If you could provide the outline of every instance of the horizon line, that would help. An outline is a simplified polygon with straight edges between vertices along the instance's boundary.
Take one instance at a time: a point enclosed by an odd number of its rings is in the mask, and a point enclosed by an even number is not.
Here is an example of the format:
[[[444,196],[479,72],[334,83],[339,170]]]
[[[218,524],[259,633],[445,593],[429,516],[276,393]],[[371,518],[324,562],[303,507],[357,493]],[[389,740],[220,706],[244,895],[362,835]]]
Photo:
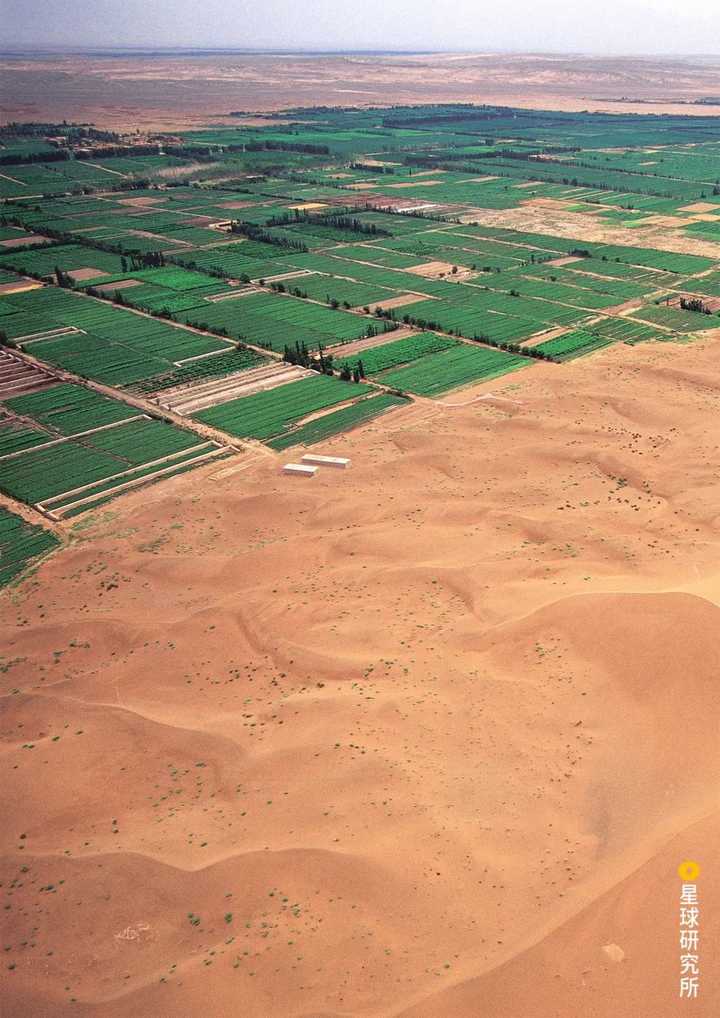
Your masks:
[[[356,55],[382,56],[395,55],[440,56],[444,55],[465,56],[501,55],[647,59],[657,57],[677,59],[699,58],[720,61],[720,55],[710,52],[673,52],[669,51],[625,52],[613,52],[566,49],[518,49],[503,47],[489,47],[474,49],[459,48],[385,47],[380,48],[364,47],[334,47],[322,48],[300,47],[238,46],[221,46],[209,45],[189,46],[139,43],[135,44],[115,45],[102,43],[77,45],[17,43],[6,44],[0,47],[0,56],[27,55],[53,53],[82,54],[153,54],[157,53],[174,54],[206,54],[287,55],[315,56]]]

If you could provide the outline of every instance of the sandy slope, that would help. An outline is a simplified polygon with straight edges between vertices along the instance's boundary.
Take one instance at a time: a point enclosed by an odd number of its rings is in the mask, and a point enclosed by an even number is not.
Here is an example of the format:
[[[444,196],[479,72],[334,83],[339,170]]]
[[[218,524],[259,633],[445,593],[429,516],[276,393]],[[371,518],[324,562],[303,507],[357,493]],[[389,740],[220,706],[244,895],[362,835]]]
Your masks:
[[[709,946],[718,936],[718,828],[720,563],[717,422],[720,346],[703,343],[610,348],[562,368],[547,363],[445,399],[446,406],[409,408],[325,446],[353,457],[353,470],[302,481],[280,477],[271,459],[216,481],[213,466],[122,499],[16,592],[2,595],[2,802],[3,1000],[13,1016],[81,1015],[96,1018],[392,1018],[660,1018],[717,1013],[719,968]],[[701,998],[679,1002],[679,863],[687,857],[702,864]],[[471,401],[488,389],[517,402]],[[613,943],[625,954],[619,962],[602,949]]]

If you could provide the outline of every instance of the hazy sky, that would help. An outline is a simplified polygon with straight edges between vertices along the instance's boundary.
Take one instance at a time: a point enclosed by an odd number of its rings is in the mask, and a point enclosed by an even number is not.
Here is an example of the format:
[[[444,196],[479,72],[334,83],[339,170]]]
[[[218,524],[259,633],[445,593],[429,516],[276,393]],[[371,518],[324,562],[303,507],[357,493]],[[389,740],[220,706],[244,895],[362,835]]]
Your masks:
[[[253,0],[9,0],[0,0],[0,46],[126,46],[239,47],[333,49],[521,50],[614,53],[720,53],[720,11],[717,0],[599,0],[571,5],[565,0]]]

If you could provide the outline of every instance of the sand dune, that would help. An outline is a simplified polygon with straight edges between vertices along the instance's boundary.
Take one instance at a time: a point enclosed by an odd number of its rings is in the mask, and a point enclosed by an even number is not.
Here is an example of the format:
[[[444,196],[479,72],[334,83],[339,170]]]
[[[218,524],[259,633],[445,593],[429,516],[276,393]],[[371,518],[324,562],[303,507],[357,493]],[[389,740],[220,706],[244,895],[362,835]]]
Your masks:
[[[720,817],[717,813],[678,834],[663,850],[534,947],[482,977],[472,979],[401,1012],[403,1018],[424,1018],[429,1015],[477,1016],[479,1001],[483,1012],[501,1018],[514,1018],[518,1015],[541,1018],[551,1015],[634,1015],[645,1018],[661,1014],[711,1015],[720,994],[717,969],[708,971],[703,988],[704,1000],[677,1000],[677,933],[666,920],[677,910],[677,858],[688,853],[703,857],[720,836]],[[718,919],[719,888],[716,874],[710,873],[702,880],[705,944],[716,943],[720,931]],[[675,996],[675,1010],[668,1009]]]
[[[322,450],[352,456],[353,470],[319,475],[307,484],[281,477],[271,457],[217,481],[210,466],[115,501],[18,589],[2,594],[2,789],[3,1004],[15,1018],[78,1015],[88,1018],[411,1018],[667,1018],[716,1014],[719,969],[709,946],[718,936],[718,831],[720,559],[717,452],[718,344],[705,340],[686,346],[612,347],[562,369],[548,363],[456,395],[420,421],[411,407],[328,443]],[[701,997],[678,1008],[678,862],[698,858],[703,914]],[[489,390],[516,403],[471,400]]]

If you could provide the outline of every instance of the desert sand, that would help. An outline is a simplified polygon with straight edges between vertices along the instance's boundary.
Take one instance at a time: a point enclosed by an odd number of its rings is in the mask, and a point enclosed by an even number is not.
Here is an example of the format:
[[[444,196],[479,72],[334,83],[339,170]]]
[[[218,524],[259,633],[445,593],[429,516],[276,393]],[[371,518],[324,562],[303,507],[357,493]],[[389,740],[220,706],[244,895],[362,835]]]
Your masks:
[[[720,346],[706,340],[680,345],[614,346],[562,368],[548,363],[399,411],[315,449],[352,458],[352,470],[319,472],[312,480],[282,477],[278,466],[292,457],[248,453],[124,497],[74,529],[67,544],[19,587],[2,594],[2,785],[3,1007],[14,1018],[580,1018],[711,1018],[720,997],[720,881],[718,786],[720,571],[718,432]],[[697,1001],[679,1001],[679,862],[700,863],[701,987]]]
[[[254,53],[64,53],[0,53],[0,122],[33,120],[93,122],[121,130],[178,130],[209,123],[243,123],[243,119],[226,117],[233,111],[251,111],[255,116],[292,107],[320,105],[343,106],[375,106],[395,103],[472,102],[558,110],[693,114],[704,115],[720,113],[720,58],[604,57],[581,55],[488,53],[323,55]]]

